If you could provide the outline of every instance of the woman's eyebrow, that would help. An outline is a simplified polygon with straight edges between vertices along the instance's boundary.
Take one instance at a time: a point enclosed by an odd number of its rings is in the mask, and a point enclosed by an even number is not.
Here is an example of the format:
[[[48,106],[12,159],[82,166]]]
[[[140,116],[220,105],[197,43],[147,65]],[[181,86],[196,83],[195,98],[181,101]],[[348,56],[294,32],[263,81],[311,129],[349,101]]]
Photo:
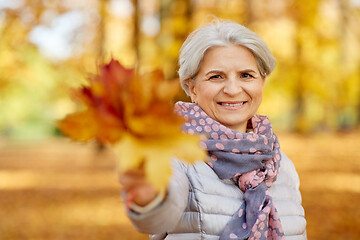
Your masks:
[[[239,72],[248,72],[259,73],[255,71],[256,70],[250,69],[245,69],[243,70],[239,70]]]
[[[237,71],[240,73],[251,73],[258,74],[260,73],[255,70],[248,68],[250,69],[244,69]],[[211,70],[205,74],[205,76],[213,74],[224,74],[224,72],[220,70]]]
[[[215,74],[223,73],[223,71],[219,70],[218,70],[212,70],[208,72],[204,75]]]

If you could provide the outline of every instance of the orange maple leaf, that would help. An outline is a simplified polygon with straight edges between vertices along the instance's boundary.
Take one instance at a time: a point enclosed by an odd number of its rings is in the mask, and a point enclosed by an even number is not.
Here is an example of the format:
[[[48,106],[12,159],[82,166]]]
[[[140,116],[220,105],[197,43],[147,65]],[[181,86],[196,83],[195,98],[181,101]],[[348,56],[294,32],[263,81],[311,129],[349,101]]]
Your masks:
[[[126,128],[124,121],[125,108],[124,95],[130,83],[134,77],[134,70],[125,68],[118,62],[112,59],[109,64],[105,65],[100,68],[100,75],[93,77],[89,79],[89,86],[84,86],[79,89],[74,89],[73,93],[76,98],[87,107],[86,111],[80,114],[77,113],[69,115],[64,119],[60,121],[58,125],[61,131],[72,139],[80,141],[86,141],[94,138],[103,143],[114,143],[121,138],[121,134]]]
[[[161,71],[154,71],[138,76],[133,69],[126,69],[118,61],[112,60],[109,64],[101,67],[99,75],[89,79],[89,86],[74,90],[74,95],[87,107],[85,111],[77,112],[69,115],[58,123],[59,128],[64,134],[77,141],[87,141],[94,138],[104,144],[110,143],[119,157],[119,165],[122,171],[144,165],[147,178],[157,188],[163,188],[166,184],[171,172],[169,162],[172,157],[176,156],[190,162],[205,159],[205,152],[199,148],[199,137],[184,134],[181,129],[184,120],[174,113],[172,100],[178,92],[179,84],[173,81],[166,81]],[[158,176],[161,171],[161,177]]]

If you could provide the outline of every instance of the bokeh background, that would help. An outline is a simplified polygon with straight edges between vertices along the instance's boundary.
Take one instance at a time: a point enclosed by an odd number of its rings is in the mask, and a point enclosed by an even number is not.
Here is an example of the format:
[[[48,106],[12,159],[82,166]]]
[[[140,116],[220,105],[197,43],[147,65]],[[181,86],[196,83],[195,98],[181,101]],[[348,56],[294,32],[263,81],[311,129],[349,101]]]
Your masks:
[[[69,88],[84,84],[89,76],[97,73],[99,64],[114,58],[129,67],[136,66],[141,72],[156,68],[162,69],[168,79],[176,78],[178,52],[183,41],[190,32],[214,16],[239,22],[256,32],[266,41],[277,59],[277,68],[267,80],[262,107],[258,112],[269,116],[280,139],[283,151],[293,160],[300,176],[309,239],[360,239],[360,173],[360,0],[0,0],[0,239],[147,239],[147,235],[136,232],[125,217],[120,196],[121,186],[117,185],[116,161],[112,153],[93,142],[83,144],[75,143],[63,137],[56,127],[56,121],[80,107],[69,97]],[[179,99],[186,100],[186,96],[179,92]]]

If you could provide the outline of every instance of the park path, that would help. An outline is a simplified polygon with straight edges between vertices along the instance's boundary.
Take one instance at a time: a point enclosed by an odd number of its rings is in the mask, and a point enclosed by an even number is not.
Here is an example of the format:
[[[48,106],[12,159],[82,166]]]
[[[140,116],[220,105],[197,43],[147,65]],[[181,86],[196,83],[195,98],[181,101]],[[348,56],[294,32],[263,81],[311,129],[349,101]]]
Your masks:
[[[44,141],[28,142],[10,142],[0,138],[0,240],[63,240],[68,239],[85,240],[133,240],[148,239],[147,235],[138,233],[132,227],[125,215],[120,196],[121,187],[117,183],[116,166],[114,156],[108,150],[100,150],[94,143],[86,144],[75,143],[63,138],[55,138]],[[300,175],[303,204],[306,212],[308,236],[310,240],[353,239],[360,239],[360,211],[358,207],[360,200],[360,132],[338,134],[330,133],[307,136],[292,134],[279,134],[282,149],[293,161]]]

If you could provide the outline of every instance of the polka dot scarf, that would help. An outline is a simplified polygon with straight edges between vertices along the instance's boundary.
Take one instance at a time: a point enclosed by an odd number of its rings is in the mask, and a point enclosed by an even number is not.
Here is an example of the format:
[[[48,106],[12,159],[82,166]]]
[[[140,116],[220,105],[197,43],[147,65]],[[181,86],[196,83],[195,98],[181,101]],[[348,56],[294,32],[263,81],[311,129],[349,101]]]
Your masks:
[[[181,102],[175,103],[175,111],[181,116],[185,118],[184,131],[190,134],[201,134],[207,137],[200,143],[207,149],[209,157],[208,165],[213,169],[220,179],[233,179],[244,193],[244,203],[227,224],[220,236],[220,240],[241,239],[285,239],[279,217],[270,195],[268,189],[276,179],[279,171],[281,158],[279,142],[275,134],[273,133],[271,124],[267,116],[255,115],[249,120],[248,126],[253,129],[253,133],[243,133],[228,128],[211,118],[196,104]]]

